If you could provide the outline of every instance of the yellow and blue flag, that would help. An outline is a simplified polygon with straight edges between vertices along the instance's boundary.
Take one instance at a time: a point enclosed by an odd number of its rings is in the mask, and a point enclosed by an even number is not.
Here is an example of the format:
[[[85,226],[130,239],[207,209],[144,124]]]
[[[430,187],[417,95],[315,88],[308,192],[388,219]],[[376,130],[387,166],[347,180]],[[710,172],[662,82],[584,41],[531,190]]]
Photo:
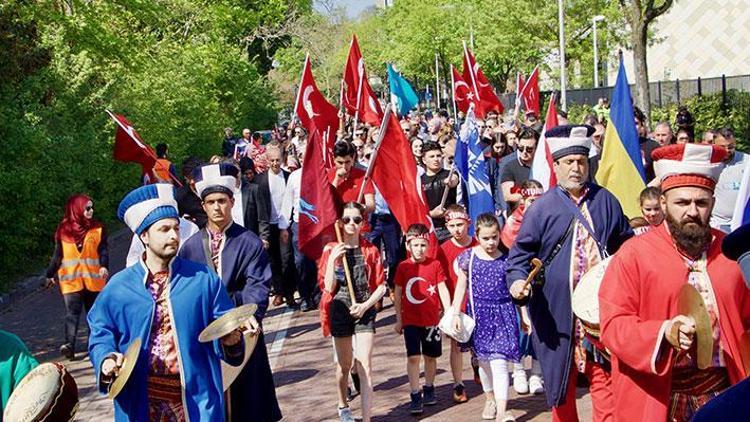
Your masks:
[[[605,133],[603,149],[596,177],[596,181],[616,196],[620,203],[625,214],[630,218],[636,217],[640,215],[639,195],[646,185],[643,159],[638,136],[634,121],[633,105],[624,66],[621,60],[611,103],[610,120]]]

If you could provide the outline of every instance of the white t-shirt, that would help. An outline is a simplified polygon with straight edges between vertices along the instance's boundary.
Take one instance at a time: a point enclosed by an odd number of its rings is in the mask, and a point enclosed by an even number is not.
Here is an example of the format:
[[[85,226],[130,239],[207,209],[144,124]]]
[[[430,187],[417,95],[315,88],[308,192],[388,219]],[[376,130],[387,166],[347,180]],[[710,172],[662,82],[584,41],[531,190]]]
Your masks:
[[[278,225],[279,229],[287,229],[291,224],[289,217],[291,214],[293,222],[298,223],[299,221],[299,215],[298,206],[300,198],[300,185],[302,172],[301,168],[291,173],[288,179],[281,208],[281,214],[279,217]]]
[[[278,224],[281,212],[285,189],[286,189],[286,181],[283,172],[281,171],[277,174],[270,170],[268,172],[268,179],[271,201],[270,224]]]
[[[723,225],[730,225],[732,220],[735,206],[737,201],[744,170],[750,159],[750,155],[736,151],[733,158],[726,164],[718,180],[714,191],[715,203],[711,217],[711,226],[718,229]]]

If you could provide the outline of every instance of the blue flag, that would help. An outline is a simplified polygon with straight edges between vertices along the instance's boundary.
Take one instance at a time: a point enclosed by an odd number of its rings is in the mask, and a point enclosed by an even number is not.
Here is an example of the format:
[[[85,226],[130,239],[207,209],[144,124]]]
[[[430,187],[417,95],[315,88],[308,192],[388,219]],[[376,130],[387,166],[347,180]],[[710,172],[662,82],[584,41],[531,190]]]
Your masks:
[[[465,181],[468,194],[468,212],[473,223],[481,213],[494,212],[494,202],[490,186],[489,176],[487,171],[483,145],[480,141],[479,133],[473,109],[470,109],[461,128],[456,148],[454,161],[457,169]],[[473,229],[470,229],[469,233],[473,235]]]
[[[406,79],[396,72],[390,64],[387,64],[387,70],[392,102],[397,105],[398,110],[400,115],[405,115],[418,104],[418,97],[417,95]]]

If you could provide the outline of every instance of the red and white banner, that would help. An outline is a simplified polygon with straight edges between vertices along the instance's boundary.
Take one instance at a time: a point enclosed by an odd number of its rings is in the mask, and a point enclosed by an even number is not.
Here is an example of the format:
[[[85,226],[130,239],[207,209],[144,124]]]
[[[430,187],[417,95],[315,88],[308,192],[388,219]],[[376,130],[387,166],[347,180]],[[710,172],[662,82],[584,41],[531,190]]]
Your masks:
[[[476,108],[476,98],[473,90],[452,65],[451,66],[453,89],[453,98],[459,111],[466,113],[473,102]]]

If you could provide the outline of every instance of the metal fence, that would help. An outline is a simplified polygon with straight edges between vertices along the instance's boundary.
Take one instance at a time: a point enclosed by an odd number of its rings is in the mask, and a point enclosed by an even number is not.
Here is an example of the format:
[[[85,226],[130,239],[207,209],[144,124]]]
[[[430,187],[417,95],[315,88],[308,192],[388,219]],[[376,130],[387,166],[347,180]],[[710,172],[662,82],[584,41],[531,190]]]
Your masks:
[[[730,90],[736,90],[750,93],[750,75],[732,76],[723,75],[719,77],[653,82],[649,84],[652,106],[661,107],[672,104],[679,104],[691,97],[717,93],[721,92],[726,103],[726,93]],[[595,105],[600,97],[611,98],[614,87],[601,87],[600,88],[570,89],[566,91],[568,105],[579,104]],[[500,99],[506,109],[513,108],[516,95],[515,93],[501,94]],[[635,85],[630,85],[631,95],[636,96]],[[542,91],[542,99],[550,95],[552,91]]]

